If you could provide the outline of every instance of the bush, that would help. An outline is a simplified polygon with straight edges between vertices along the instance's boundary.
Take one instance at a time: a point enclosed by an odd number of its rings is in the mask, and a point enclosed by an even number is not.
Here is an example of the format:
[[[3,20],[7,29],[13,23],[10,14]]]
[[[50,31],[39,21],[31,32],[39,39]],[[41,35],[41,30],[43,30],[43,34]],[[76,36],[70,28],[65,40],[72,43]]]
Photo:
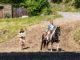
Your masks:
[[[75,0],[74,3],[74,4],[76,8],[80,8],[80,0]]]
[[[53,0],[54,3],[58,3],[58,4],[62,2],[62,0]]]
[[[25,1],[26,0],[0,0],[0,3],[4,3],[9,4],[7,3],[12,4],[12,6],[18,7],[23,5]]]
[[[48,0],[26,0],[25,5],[27,6],[27,10],[28,8],[30,12],[30,16],[34,16],[39,15],[41,14],[42,10],[43,9],[47,7],[48,9],[49,5]]]
[[[0,0],[0,3],[9,3],[11,1],[9,0]]]
[[[48,15],[52,13],[50,12],[52,12],[50,8],[48,9],[47,9],[44,15]]]
[[[67,3],[71,1],[72,0],[65,0],[65,3]]]

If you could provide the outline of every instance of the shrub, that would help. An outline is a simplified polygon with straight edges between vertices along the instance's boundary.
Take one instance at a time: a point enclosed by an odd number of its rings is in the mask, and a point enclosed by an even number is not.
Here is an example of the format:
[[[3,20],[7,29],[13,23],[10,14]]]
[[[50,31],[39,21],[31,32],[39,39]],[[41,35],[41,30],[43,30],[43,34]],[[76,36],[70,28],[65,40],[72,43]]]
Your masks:
[[[65,0],[65,3],[67,3],[71,1],[72,0]]]
[[[80,8],[80,0],[75,0],[74,3],[74,4],[76,8]]]
[[[29,9],[31,17],[32,16],[40,15],[42,11],[42,9],[46,8],[44,7],[49,7],[49,5],[48,0],[26,0],[25,4],[27,7],[27,9]]]
[[[50,8],[46,10],[45,15],[48,15],[52,13],[50,12],[52,12]]]
[[[54,3],[58,3],[58,4],[62,2],[62,0],[53,0]]]

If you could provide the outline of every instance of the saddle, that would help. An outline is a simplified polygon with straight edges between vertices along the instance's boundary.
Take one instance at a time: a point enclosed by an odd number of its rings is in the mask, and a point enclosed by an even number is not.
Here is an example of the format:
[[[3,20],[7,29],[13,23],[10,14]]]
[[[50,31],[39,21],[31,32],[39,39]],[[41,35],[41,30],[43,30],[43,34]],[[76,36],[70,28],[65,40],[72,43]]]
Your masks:
[[[43,40],[47,40],[47,33],[44,33],[43,36],[44,37]]]
[[[51,30],[50,33],[50,38],[49,36],[50,40],[49,38],[50,41],[54,35],[55,38],[55,32],[56,28],[55,30]],[[44,33],[43,35],[44,39],[42,40],[47,40],[47,33]]]

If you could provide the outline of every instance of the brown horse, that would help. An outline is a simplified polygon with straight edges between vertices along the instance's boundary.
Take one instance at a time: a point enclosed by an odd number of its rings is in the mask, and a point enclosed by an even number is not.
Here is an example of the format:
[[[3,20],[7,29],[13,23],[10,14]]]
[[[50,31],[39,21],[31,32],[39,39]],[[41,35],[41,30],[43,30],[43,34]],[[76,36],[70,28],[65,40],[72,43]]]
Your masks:
[[[42,38],[41,49],[41,51],[44,44],[44,47],[47,46],[47,48],[50,42],[52,47],[54,42],[58,43],[57,48],[57,50],[59,50],[59,46],[60,42],[59,38],[60,34],[60,27],[57,27],[54,34],[53,34],[51,39],[49,40],[46,39],[48,38],[44,38],[44,34],[43,33]],[[51,50],[52,52],[52,49]]]

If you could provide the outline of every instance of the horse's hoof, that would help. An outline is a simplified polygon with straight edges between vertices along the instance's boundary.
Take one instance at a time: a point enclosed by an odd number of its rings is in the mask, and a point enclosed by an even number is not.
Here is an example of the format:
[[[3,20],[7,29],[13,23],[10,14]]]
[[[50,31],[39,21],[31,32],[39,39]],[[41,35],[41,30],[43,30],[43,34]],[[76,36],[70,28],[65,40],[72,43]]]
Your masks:
[[[57,51],[58,53],[60,50],[60,48],[58,48]]]
[[[51,51],[52,53],[52,48]]]

